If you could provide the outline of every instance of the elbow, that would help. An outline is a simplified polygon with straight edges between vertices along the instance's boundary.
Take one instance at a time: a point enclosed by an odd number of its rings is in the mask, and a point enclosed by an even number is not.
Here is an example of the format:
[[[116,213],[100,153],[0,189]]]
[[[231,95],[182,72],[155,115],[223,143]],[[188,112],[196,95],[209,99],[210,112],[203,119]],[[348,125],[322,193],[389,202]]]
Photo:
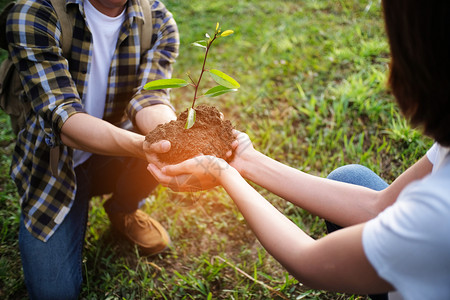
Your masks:
[[[297,279],[300,282],[304,284],[309,286],[314,284],[314,280],[310,280],[315,277],[318,269],[318,266],[314,264],[311,254],[315,241],[312,240],[307,243],[294,242],[289,245],[291,246],[280,249],[278,246],[276,251],[271,251],[266,248],[271,255],[285,268],[287,272]]]
[[[65,145],[73,148],[74,145],[73,145],[72,141],[68,136],[61,132],[60,135],[60,139],[63,145]]]
[[[370,208],[371,219],[376,217],[380,213],[395,202],[396,198],[391,196],[389,188],[389,187],[381,191],[377,191],[376,190],[374,199]]]

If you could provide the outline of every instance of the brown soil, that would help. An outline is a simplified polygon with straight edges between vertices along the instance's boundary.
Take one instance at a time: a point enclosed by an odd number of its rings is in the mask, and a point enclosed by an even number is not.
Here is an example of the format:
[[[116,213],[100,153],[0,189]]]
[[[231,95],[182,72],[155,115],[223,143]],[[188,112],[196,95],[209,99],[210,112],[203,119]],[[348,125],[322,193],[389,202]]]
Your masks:
[[[194,125],[189,129],[184,128],[187,117],[187,109],[178,116],[177,120],[167,123],[159,125],[152,131],[147,134],[146,141],[153,143],[162,140],[168,140],[172,143],[170,151],[166,153],[158,154],[159,161],[169,164],[176,164],[185,160],[196,156],[200,154],[216,156],[227,160],[226,153],[231,150],[231,144],[234,139],[232,132],[233,127],[230,121],[221,119],[219,111],[214,107],[204,105],[200,105],[195,108],[196,112],[196,120]]]

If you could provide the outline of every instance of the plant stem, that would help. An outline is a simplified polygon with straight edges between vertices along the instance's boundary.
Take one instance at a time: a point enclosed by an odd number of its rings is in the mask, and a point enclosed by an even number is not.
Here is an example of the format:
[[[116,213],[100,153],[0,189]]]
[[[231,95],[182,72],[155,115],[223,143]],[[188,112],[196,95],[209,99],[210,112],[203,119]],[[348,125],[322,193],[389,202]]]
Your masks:
[[[191,76],[192,75],[188,74],[187,75],[190,80],[192,84],[192,86],[196,87],[196,83],[195,82]]]
[[[204,72],[207,58],[209,50],[211,46],[211,45],[216,38],[217,37],[217,33],[216,32],[214,36],[212,39],[207,45],[203,63],[202,69],[198,80],[196,85],[195,86],[195,91],[193,100],[191,108],[194,109],[196,98],[197,100],[197,96],[198,88]]]

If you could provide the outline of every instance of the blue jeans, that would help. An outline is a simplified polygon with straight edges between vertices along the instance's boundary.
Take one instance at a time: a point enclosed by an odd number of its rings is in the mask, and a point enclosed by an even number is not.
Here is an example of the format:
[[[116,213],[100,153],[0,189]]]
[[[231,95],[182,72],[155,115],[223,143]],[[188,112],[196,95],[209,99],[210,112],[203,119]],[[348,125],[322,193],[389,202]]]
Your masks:
[[[366,187],[375,190],[379,191],[384,189],[388,187],[388,184],[375,173],[369,169],[363,166],[355,164],[351,164],[339,168],[333,171],[329,174],[327,178],[337,181],[344,182],[357,185]],[[326,223],[328,233],[338,230],[342,228],[342,227],[331,222],[325,221]],[[388,300],[388,294],[376,294],[368,296],[373,300]]]
[[[109,157],[94,155],[84,163],[76,168],[77,190],[75,201],[69,213],[56,231],[47,242],[43,242],[31,235],[24,225],[23,219],[21,215],[19,235],[19,244],[25,280],[30,299],[78,299],[83,279],[82,272],[82,254],[88,214],[89,201],[92,196],[114,193],[105,205],[105,210],[114,211],[133,212],[139,207],[139,203],[157,186],[157,182],[146,169],[147,162],[135,158]]]

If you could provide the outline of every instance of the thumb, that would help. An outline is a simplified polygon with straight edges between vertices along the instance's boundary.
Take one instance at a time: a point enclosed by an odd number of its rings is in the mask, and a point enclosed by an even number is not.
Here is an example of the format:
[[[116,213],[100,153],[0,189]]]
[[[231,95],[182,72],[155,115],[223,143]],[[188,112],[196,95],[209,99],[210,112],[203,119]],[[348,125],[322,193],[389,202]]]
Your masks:
[[[144,143],[144,149],[147,151],[157,153],[165,153],[169,151],[171,147],[171,143],[167,140],[162,140],[155,143],[150,144],[147,142]]]

